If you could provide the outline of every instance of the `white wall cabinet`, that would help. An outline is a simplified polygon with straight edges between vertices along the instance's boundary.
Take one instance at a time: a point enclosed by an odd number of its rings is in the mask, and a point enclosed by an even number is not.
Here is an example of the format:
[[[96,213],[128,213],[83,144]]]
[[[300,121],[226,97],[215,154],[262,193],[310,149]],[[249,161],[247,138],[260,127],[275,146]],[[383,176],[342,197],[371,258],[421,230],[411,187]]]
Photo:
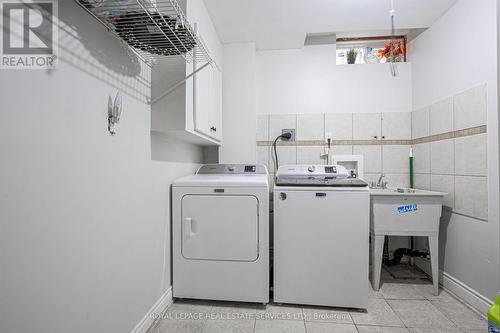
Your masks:
[[[212,95],[212,108],[210,114],[210,124],[216,129],[211,129],[213,137],[221,141],[222,141],[222,74],[219,68],[215,67],[213,74],[212,80],[213,84]]]
[[[202,145],[220,145],[222,141],[222,75],[220,66],[222,62],[222,47],[209,15],[202,0],[189,0],[185,2],[180,2],[191,25],[195,27],[204,40],[213,62],[195,74],[184,83],[168,95],[153,103],[152,107],[151,130],[186,141]],[[206,63],[186,63],[183,58],[176,61],[170,60],[166,61],[160,61],[152,67],[152,100],[157,97]]]
[[[221,112],[221,101],[222,77],[220,72],[216,65],[212,65],[202,70],[194,76],[194,114],[195,130],[218,141],[222,141]]]

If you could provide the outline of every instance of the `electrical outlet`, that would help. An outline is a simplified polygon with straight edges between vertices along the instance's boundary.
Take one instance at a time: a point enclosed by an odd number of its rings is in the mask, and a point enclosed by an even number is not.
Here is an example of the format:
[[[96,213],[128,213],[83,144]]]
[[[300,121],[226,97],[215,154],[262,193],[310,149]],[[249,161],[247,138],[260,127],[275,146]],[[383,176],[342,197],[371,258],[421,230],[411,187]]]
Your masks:
[[[288,140],[287,140],[283,138],[282,139],[282,140],[287,141],[295,141],[295,129],[282,129],[282,134],[289,133],[291,133],[291,138]]]
[[[330,132],[326,132],[325,135],[325,143],[329,143],[328,142],[329,139],[331,143],[332,139],[332,133]]]

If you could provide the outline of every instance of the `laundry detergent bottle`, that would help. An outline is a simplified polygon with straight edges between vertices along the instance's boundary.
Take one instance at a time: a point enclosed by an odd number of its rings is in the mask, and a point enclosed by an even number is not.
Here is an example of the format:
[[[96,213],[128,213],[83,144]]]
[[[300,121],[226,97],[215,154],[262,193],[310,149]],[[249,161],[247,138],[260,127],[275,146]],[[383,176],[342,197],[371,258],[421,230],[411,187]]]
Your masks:
[[[496,302],[490,308],[488,312],[488,333],[500,333],[500,292],[496,298]]]

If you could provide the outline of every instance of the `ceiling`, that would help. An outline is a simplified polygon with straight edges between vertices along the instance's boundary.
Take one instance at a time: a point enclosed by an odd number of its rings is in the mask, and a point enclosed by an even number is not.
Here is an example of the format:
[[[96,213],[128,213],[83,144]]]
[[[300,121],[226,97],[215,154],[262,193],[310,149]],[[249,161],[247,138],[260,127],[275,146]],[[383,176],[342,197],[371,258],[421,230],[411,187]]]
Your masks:
[[[360,31],[387,31],[390,27],[389,11],[390,7],[390,0],[204,0],[221,40],[225,43],[242,42],[255,42],[258,50],[302,48],[307,33],[350,33]],[[427,28],[458,0],[395,0],[395,17],[396,27],[400,29],[410,29]]]

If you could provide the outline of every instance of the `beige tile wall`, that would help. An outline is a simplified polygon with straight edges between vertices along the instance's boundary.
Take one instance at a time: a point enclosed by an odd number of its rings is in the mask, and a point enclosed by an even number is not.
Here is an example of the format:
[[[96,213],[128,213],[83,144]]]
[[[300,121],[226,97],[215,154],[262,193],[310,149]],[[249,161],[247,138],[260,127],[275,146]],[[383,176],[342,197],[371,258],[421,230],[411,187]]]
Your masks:
[[[357,113],[353,115],[353,140],[370,140],[377,139],[381,138],[381,124],[382,118],[380,113]]]
[[[449,98],[438,102],[430,106],[430,118],[429,123],[430,135],[432,135],[449,132],[453,131],[453,98]]]
[[[333,140],[349,140],[342,144],[332,145],[332,154],[360,154],[364,156],[364,163],[365,181],[378,180],[380,173],[384,173],[387,181],[393,186],[408,186],[409,180],[409,164],[408,160],[410,145],[382,145],[384,140],[411,140],[411,132],[412,116],[410,112],[402,113],[364,113],[354,114],[350,113],[330,114],[269,115],[257,115],[257,140],[261,145],[257,146],[257,154],[258,162],[267,165],[270,172],[274,172],[274,155],[269,145],[280,134],[282,129],[289,128],[296,129],[296,143],[278,145],[277,150],[280,164],[322,164],[326,161],[320,157],[324,152],[323,141],[326,133],[331,133]],[[367,140],[360,142],[354,141],[355,145],[350,144],[351,140]]]
[[[487,99],[486,90],[486,86],[483,85],[473,88],[455,96],[453,100],[454,110],[454,129],[456,130],[485,125],[487,121],[487,108],[486,103]]]
[[[325,133],[332,133],[332,140],[353,140],[353,114],[349,113],[344,113],[342,114],[325,114]]]
[[[444,204],[455,212],[461,214],[484,220],[488,219],[487,168],[487,134],[483,131],[478,134],[460,136],[457,131],[486,125],[486,85],[480,85],[422,109],[412,112],[412,139],[417,139],[431,135],[436,135],[453,132],[447,139],[413,145],[414,155],[414,180],[416,188],[429,189],[448,193],[445,200]]]
[[[324,152],[323,141],[326,133],[331,133],[335,144],[332,148],[332,154],[359,154],[364,156],[365,182],[376,181],[382,172],[389,186],[402,187],[409,187],[409,167],[408,154],[413,141],[424,143],[413,144],[414,162],[414,187],[424,189],[446,192],[445,205],[452,209],[457,213],[481,219],[487,219],[488,212],[487,179],[487,136],[485,132],[486,118],[486,85],[481,85],[413,112],[387,113],[354,113],[279,115],[257,115],[257,161],[266,165],[272,174],[274,170],[274,157],[270,144],[286,128],[296,129],[296,143],[282,143],[277,148],[280,164],[321,164],[326,162],[320,157]]]
[[[394,140],[411,139],[411,124],[412,118],[410,112],[406,112],[402,113],[398,112],[392,113],[382,113],[382,133],[383,139]]]
[[[426,137],[430,135],[430,130],[429,126],[430,124],[429,120],[430,114],[430,108],[426,108],[418,110],[411,113],[412,115],[412,138],[419,138]]]

